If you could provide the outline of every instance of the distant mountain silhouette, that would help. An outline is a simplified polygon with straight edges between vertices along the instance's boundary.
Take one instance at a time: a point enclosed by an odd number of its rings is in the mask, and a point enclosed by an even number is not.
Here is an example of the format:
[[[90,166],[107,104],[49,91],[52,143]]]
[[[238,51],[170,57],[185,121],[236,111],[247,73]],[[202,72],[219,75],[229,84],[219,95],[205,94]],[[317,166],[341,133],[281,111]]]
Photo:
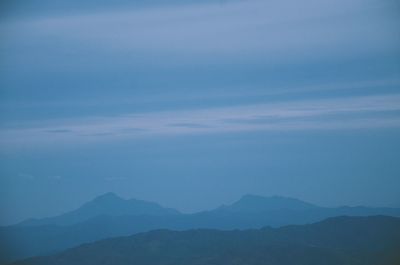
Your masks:
[[[218,207],[214,210],[201,212],[190,216],[195,227],[223,229],[238,229],[259,228],[266,225],[276,227],[293,224],[304,224],[316,222],[330,217],[346,215],[349,216],[368,216],[375,215],[400,216],[400,209],[396,208],[387,208],[381,207],[377,208],[369,207],[347,207],[349,206],[332,208],[317,206],[307,202],[292,198],[277,196],[268,197],[253,195],[244,195],[242,198],[230,205]]]
[[[41,219],[32,219],[24,221],[19,225],[44,225],[48,224],[57,225],[70,225],[82,222],[94,217],[104,215],[114,216],[131,215],[153,215],[160,216],[158,215],[180,214],[177,210],[162,207],[156,203],[133,199],[127,200],[123,199],[112,193],[107,193],[97,197],[74,211],[63,214],[59,216]]]
[[[295,199],[276,196],[266,197],[251,195],[246,195],[236,202],[227,206],[222,206],[210,211],[206,211],[193,214],[182,214],[172,209],[163,208],[156,204],[138,200],[124,200],[113,194],[109,193],[98,197],[74,211],[56,217],[26,221],[17,225],[5,227],[0,227],[0,250],[5,251],[5,255],[0,255],[5,262],[37,255],[47,255],[53,253],[85,243],[116,236],[125,236],[157,229],[163,229],[184,230],[200,228],[228,230],[239,229],[258,229],[265,226],[279,227],[284,225],[313,223],[331,217],[344,215],[351,216],[370,216],[375,215],[400,216],[400,209],[390,208],[349,207],[328,208],[317,206]]]
[[[265,228],[257,230],[231,231],[205,230],[191,230],[182,232],[163,230],[158,230],[133,236],[108,239],[74,248],[53,256],[33,258],[18,262],[14,265],[110,265],[140,264],[163,265],[171,264],[178,265],[186,265],[190,264],[203,265],[215,264],[256,265],[266,264],[273,265],[385,265],[398,265],[400,260],[400,218],[380,216],[373,217],[339,217],[330,219],[310,225],[294,226],[288,226],[276,229],[270,228]]]
[[[229,206],[223,206],[219,209],[233,212],[252,213],[259,213],[268,211],[279,210],[303,210],[314,209],[318,207],[316,206],[296,199],[278,196],[266,197],[247,194],[249,195],[245,195],[238,201]]]

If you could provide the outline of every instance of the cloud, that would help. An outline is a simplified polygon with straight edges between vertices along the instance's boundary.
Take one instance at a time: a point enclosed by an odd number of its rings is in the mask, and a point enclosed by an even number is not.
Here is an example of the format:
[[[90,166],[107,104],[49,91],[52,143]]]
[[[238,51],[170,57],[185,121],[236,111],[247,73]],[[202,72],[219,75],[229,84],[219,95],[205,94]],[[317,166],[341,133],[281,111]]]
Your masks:
[[[54,130],[49,130],[46,132],[53,133],[68,133],[72,132],[72,130],[66,129],[52,129]]]
[[[190,123],[186,123],[182,122],[184,123],[172,123],[167,125],[171,127],[177,127],[190,128],[203,129],[201,128],[206,129],[211,127],[209,126],[207,126],[203,124]]]
[[[282,131],[305,130],[338,130],[400,127],[400,94],[390,94],[386,95],[379,95],[335,98],[331,99],[297,100],[274,102],[266,104],[257,104],[189,110],[164,111],[123,115],[115,117],[97,117],[81,119],[69,119],[63,127],[71,128],[74,133],[48,135],[48,130],[58,130],[51,122],[45,123],[43,121],[34,126],[30,122],[30,128],[25,125],[18,128],[2,129],[0,133],[1,146],[28,146],[32,144],[53,144],[58,145],[68,143],[80,143],[102,141],[110,141],[128,139],[139,139],[143,137],[159,137],[173,135],[223,133],[254,131]],[[57,127],[63,120],[57,120]]]
[[[30,174],[23,173],[19,173],[18,176],[24,179],[30,180],[34,180],[35,178],[36,177]]]
[[[90,137],[96,137],[111,136],[115,135],[115,133],[109,132],[95,132],[97,133],[93,133],[81,134],[81,136]]]
[[[52,175],[54,176],[49,176],[48,178],[53,180],[60,181],[62,178],[63,180],[63,177],[59,175]]]
[[[6,32],[23,32],[23,35],[15,36],[15,44],[12,38],[8,38],[9,47],[20,46],[36,49],[40,44],[56,42],[60,52],[68,55],[77,53],[90,54],[96,51],[100,54],[118,54],[136,60],[145,57],[151,62],[159,56],[172,56],[176,61],[185,60],[198,60],[230,57],[241,58],[262,58],[269,61],[291,60],[301,58],[309,60],[313,57],[343,55],[362,53],[381,52],[387,50],[398,50],[399,41],[396,26],[399,18],[392,14],[390,5],[373,0],[327,1],[308,0],[299,2],[294,0],[274,1],[253,1],[234,1],[223,5],[213,4],[202,4],[166,7],[157,7],[146,9],[91,13],[81,15],[63,16],[4,24],[1,28]],[[171,60],[164,62],[171,65]],[[27,39],[22,41],[19,37]],[[156,63],[162,63],[161,59]]]
[[[128,179],[125,177],[105,177],[104,180],[107,181],[111,181],[109,182],[116,181],[123,181]]]
[[[33,181],[34,180],[52,180],[59,181],[64,178],[60,175],[42,176],[40,176],[38,177],[31,174],[23,173],[19,173],[18,176],[19,177],[24,179]]]
[[[398,79],[374,81],[361,80],[360,83],[332,85],[330,79],[315,87],[298,87],[292,84],[298,80],[285,80],[288,70],[278,77],[268,77],[278,72],[265,70],[276,66],[277,62],[288,62],[291,67],[307,72],[307,67],[314,58],[324,62],[326,58],[365,58],[359,54],[367,54],[372,58],[383,58],[382,53],[398,54],[399,46],[397,23],[399,18],[391,9],[390,2],[374,0],[307,0],[299,2],[294,0],[270,1],[228,1],[225,5],[213,4],[164,5],[143,9],[132,9],[107,11],[9,21],[0,23],[0,30],[5,37],[0,47],[7,70],[19,80],[6,82],[5,95],[11,95],[1,107],[17,115],[21,108],[23,117],[33,117],[30,123],[14,120],[0,129],[0,146],[30,146],[34,143],[58,145],[62,144],[171,135],[251,131],[372,128],[398,127],[399,94],[352,97],[348,90],[358,90],[357,93],[369,86],[377,93],[394,80],[394,87],[399,85]],[[330,92],[343,90],[347,97],[327,99],[295,100],[261,104],[259,98],[287,94],[294,100],[300,92]],[[35,121],[40,114],[54,111],[54,117],[72,113],[72,119],[62,119]],[[285,81],[289,89],[274,88],[274,78]],[[318,64],[303,77],[320,74]],[[36,88],[38,98],[29,98],[31,86]],[[28,74],[25,83],[18,83],[22,72]],[[235,82],[233,75],[242,75],[244,82]],[[120,85],[116,80],[129,78],[133,80]],[[208,81],[202,84],[202,72],[214,73],[203,77]],[[101,115],[124,112],[112,118]],[[336,71],[321,74],[336,77]],[[349,76],[357,72],[357,67],[351,68]],[[292,63],[299,58],[307,64]],[[97,72],[96,67],[105,67],[104,72]],[[128,114],[139,109],[150,111]],[[88,118],[73,118],[84,113]],[[245,60],[254,60],[248,66]],[[174,91],[176,85],[184,88]],[[161,80],[153,83],[146,79]],[[193,69],[185,73],[182,68]],[[159,109],[175,109],[166,112]],[[181,67],[174,68],[174,62]],[[36,66],[40,57],[40,67]],[[254,83],[259,76],[264,77]],[[66,112],[66,107],[74,110]],[[46,119],[51,115],[42,115]],[[113,95],[120,93],[123,97]]]

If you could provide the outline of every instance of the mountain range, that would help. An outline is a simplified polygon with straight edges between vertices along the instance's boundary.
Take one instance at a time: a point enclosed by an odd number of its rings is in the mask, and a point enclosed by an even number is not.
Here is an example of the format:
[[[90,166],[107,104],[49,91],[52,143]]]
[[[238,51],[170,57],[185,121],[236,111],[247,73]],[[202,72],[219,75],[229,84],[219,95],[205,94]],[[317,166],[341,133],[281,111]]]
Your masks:
[[[251,195],[246,195],[233,204],[219,207],[213,210],[190,214],[183,214],[173,209],[163,207],[155,203],[132,199],[128,200],[123,199],[112,193],[107,193],[88,202],[75,210],[55,217],[40,219],[30,219],[13,226],[0,227],[0,249],[1,265],[20,259],[35,256],[53,254],[81,244],[112,237],[125,236],[160,229],[170,229],[179,231],[193,229],[218,229],[222,230],[245,229],[259,229],[266,226],[277,227],[289,225],[302,225],[317,222],[330,217],[341,216],[370,216],[377,215],[396,216],[400,217],[400,209],[394,208],[346,207],[329,208],[317,206],[300,200],[278,196],[266,197]]]
[[[126,237],[121,237],[103,240],[90,244],[86,244],[48,257],[37,257],[14,263],[14,265],[93,265],[97,264],[108,265],[119,264],[165,265],[169,264],[180,265],[194,264],[198,265],[229,264],[236,264],[259,265],[263,264],[276,265],[369,265],[397,265],[400,260],[400,218],[381,216],[371,217],[336,217],[308,225],[295,225],[278,228],[265,227],[261,229],[225,231],[202,229],[183,231],[157,230]]]

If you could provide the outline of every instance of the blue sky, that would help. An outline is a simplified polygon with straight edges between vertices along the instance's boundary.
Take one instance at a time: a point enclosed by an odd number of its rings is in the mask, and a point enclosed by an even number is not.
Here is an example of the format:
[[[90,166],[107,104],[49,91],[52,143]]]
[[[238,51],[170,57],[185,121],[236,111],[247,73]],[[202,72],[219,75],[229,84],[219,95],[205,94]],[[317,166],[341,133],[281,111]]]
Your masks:
[[[337,1],[292,0],[276,1],[172,1],[168,4],[157,1],[86,2],[83,6],[72,1],[56,3],[49,1],[22,0],[5,6],[0,21],[0,112],[0,187],[2,215],[0,223],[12,223],[28,217],[42,217],[66,211],[103,192],[113,191],[127,198],[132,197],[156,201],[164,205],[188,212],[211,208],[223,203],[229,203],[246,193],[292,196],[322,205],[367,205],[400,206],[400,197],[395,187],[400,186],[399,143],[400,111],[400,58],[399,5],[394,1],[363,0]]]

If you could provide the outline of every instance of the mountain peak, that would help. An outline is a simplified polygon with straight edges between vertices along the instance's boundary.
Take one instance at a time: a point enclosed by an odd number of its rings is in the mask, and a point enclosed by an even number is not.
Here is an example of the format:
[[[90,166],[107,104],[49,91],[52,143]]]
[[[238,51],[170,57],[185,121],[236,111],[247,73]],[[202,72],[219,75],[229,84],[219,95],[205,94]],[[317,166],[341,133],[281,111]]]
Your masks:
[[[90,213],[91,216],[102,215],[104,214],[113,216],[126,215],[163,215],[169,213],[175,212],[175,210],[164,208],[156,203],[135,199],[125,199],[120,197],[112,192],[108,192],[97,197],[85,204],[80,208],[76,210],[86,214]]]
[[[78,223],[94,217],[106,215],[109,216],[116,216],[131,215],[135,216],[142,215],[151,215],[160,216],[174,214],[179,214],[179,212],[173,209],[163,207],[156,203],[133,199],[128,200],[120,197],[113,192],[109,192],[98,196],[82,205],[82,206],[75,210],[58,216],[35,220],[30,220],[23,223],[26,225],[41,225],[46,224],[69,225]]]
[[[258,195],[248,194],[242,196],[238,201],[227,207],[228,210],[236,211],[241,212],[259,212],[281,210],[304,210],[313,208],[318,207],[312,204],[296,199],[287,197],[279,196],[274,196],[266,197]]]
[[[110,201],[120,201],[125,200],[114,193],[112,192],[108,192],[106,193],[105,193],[96,197],[91,201],[93,202]]]

